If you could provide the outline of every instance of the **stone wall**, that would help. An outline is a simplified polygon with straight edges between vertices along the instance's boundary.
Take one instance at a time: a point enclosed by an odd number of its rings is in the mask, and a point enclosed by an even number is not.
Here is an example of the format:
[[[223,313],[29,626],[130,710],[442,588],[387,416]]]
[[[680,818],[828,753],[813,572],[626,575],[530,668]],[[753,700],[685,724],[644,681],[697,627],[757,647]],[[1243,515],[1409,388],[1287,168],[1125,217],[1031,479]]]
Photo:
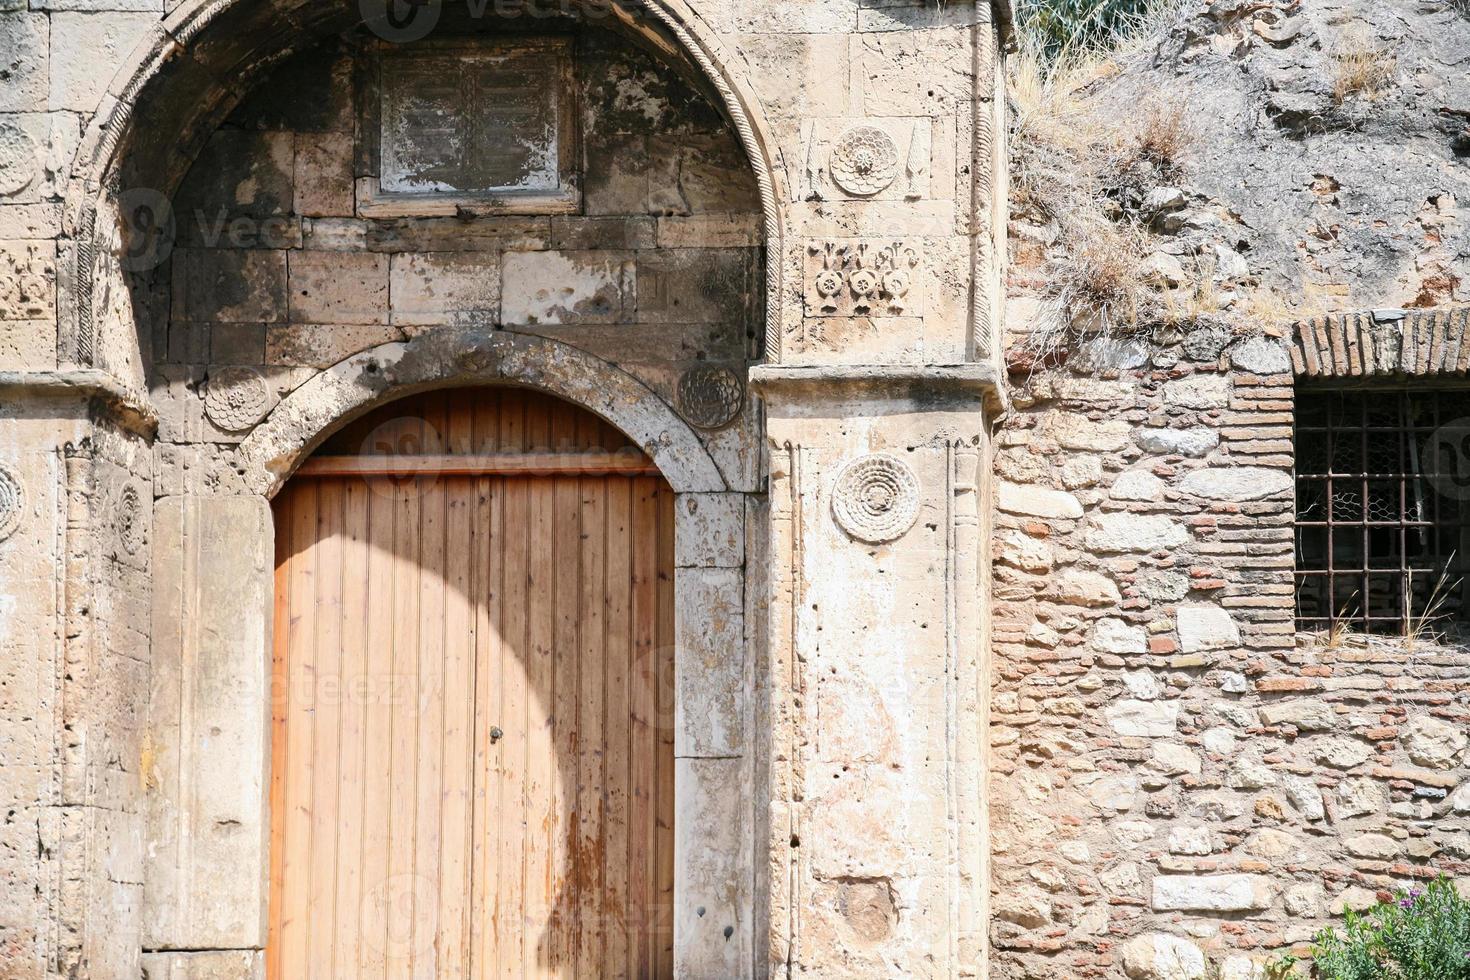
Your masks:
[[[1305,368],[1302,344],[1214,328],[1154,339],[1086,342],[1063,367],[1015,377],[1017,409],[998,433],[992,762],[995,973],[1006,978],[1130,976],[1142,980],[1203,976],[1206,958],[1231,978],[1259,977],[1259,961],[1308,938],[1345,907],[1361,907],[1392,886],[1470,870],[1464,814],[1470,810],[1470,651],[1439,648],[1410,655],[1390,642],[1333,646],[1298,639],[1293,620],[1292,361]],[[1383,327],[1402,348],[1425,350],[1459,318],[1395,317]],[[1376,322],[1367,316],[1305,325],[1302,336],[1323,337],[1322,351],[1346,351],[1344,324]]]

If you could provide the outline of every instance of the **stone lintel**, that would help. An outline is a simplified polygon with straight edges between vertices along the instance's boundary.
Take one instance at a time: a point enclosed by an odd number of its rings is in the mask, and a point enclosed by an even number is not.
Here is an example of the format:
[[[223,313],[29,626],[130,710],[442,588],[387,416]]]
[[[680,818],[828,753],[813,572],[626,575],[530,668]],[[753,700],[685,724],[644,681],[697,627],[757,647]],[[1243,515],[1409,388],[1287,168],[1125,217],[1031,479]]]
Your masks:
[[[945,365],[824,365],[802,366],[768,365],[751,368],[750,385],[769,401],[838,398],[873,400],[901,400],[949,411],[981,401],[992,417],[1006,410],[1008,402],[1001,374],[995,365],[980,363]]]
[[[109,418],[127,428],[150,438],[157,429],[158,421],[156,413],[142,394],[128,388],[112,375],[102,369],[81,369],[38,371],[0,371],[0,396],[11,401],[24,397],[41,398],[89,398],[94,415]]]

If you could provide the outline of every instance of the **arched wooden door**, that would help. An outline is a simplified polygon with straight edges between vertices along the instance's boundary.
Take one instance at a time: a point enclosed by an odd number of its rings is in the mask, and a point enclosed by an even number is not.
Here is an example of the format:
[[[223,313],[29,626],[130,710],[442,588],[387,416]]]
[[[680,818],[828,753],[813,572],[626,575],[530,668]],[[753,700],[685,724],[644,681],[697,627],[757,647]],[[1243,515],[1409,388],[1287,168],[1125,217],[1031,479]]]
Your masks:
[[[646,458],[604,422],[556,399],[505,388],[419,396],[390,405],[337,434],[293,479],[278,499],[272,774],[271,920],[268,971],[272,980],[345,980],[349,978],[672,977],[673,821],[673,495]]]

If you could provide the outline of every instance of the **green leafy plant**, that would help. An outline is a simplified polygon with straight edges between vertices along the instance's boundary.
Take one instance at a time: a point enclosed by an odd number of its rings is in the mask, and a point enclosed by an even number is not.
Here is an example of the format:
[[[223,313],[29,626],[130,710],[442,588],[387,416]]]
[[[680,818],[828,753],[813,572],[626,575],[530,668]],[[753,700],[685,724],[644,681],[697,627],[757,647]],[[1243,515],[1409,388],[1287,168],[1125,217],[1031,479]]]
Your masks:
[[[1313,974],[1319,980],[1470,980],[1470,902],[1461,896],[1449,879],[1442,878],[1424,887],[1398,892],[1392,901],[1382,902],[1361,913],[1347,910],[1341,930],[1327,929],[1315,936],[1312,952]]]
[[[1141,16],[1157,4],[1152,0],[1019,0],[1016,16],[1024,31],[1039,40],[1044,50],[1053,58],[1064,51],[1085,47],[1106,46],[1108,40],[1128,34]]]

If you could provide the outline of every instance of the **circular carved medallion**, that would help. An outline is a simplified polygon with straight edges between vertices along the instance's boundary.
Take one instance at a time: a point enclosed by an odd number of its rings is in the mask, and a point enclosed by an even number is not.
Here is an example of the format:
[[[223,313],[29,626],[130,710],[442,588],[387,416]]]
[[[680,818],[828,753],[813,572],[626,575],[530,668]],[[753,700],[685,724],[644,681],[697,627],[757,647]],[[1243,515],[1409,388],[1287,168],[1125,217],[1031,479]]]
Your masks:
[[[143,547],[145,540],[145,525],[141,499],[136,487],[127,484],[119,494],[116,505],[115,517],[118,539],[123,549],[129,554],[135,554]]]
[[[7,538],[17,529],[22,519],[24,506],[24,491],[18,476],[8,466],[0,465],[0,540]]]
[[[853,538],[871,543],[883,543],[899,538],[911,528],[917,519],[919,507],[919,489],[916,475],[907,463],[892,455],[880,453],[862,457],[849,462],[838,475],[833,493],[833,513],[838,524]]]
[[[743,409],[745,398],[744,385],[735,373],[724,367],[700,366],[688,370],[681,377],[677,387],[676,397],[678,410],[692,424],[703,429],[718,429],[732,422]]]
[[[860,126],[849,130],[839,139],[831,154],[830,163],[831,176],[841,189],[854,196],[870,196],[881,192],[895,180],[898,170],[898,149],[891,136],[880,128],[869,126]]]
[[[214,373],[207,382],[205,394],[205,411],[211,421],[223,431],[238,432],[251,428],[261,420],[269,409],[270,391],[262,376],[251,368],[223,368]]]

